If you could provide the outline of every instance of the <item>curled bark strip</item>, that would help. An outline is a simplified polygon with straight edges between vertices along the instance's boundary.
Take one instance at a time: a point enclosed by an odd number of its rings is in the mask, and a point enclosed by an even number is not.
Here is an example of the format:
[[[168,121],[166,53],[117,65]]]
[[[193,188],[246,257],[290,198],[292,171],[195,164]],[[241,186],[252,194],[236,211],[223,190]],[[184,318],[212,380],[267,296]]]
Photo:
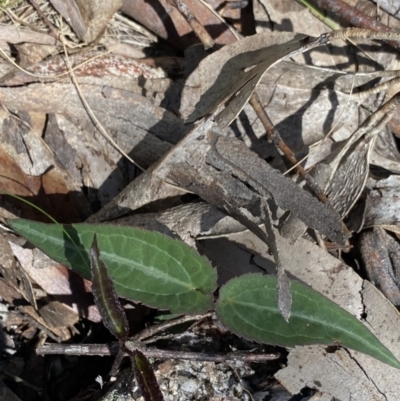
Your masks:
[[[361,236],[359,245],[362,259],[370,281],[396,306],[400,306],[400,292],[397,281],[396,270],[396,266],[393,262],[399,254],[399,244],[395,242],[396,252],[389,253],[393,248],[389,242],[392,238],[381,228],[378,227],[371,230],[364,232]]]

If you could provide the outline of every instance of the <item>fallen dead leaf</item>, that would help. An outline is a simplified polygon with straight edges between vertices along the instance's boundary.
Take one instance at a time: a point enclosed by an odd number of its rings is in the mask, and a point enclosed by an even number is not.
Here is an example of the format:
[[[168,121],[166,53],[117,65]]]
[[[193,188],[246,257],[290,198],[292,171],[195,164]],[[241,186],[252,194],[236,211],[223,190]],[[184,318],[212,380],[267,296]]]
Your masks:
[[[104,2],[100,2],[93,0],[84,1],[80,0],[72,1],[71,0],[67,1],[51,0],[51,2],[56,9],[71,25],[75,33],[83,42],[90,43],[97,39],[104,31],[107,24],[117,10],[121,7],[123,0],[115,0]]]
[[[52,261],[40,251],[36,249],[33,251],[29,249],[25,249],[15,244],[11,243],[14,254],[20,263],[22,267],[32,280],[40,286],[47,294],[67,306],[80,316],[85,317],[95,322],[101,321],[101,317],[93,302],[93,298],[90,289],[90,285],[88,281],[80,277],[66,268]]]

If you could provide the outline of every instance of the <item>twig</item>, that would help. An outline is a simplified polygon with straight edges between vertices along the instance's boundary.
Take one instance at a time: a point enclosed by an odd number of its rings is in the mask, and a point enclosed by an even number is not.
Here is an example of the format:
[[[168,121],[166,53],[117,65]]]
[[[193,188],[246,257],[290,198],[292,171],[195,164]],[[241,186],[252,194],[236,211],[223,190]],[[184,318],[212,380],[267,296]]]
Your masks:
[[[203,0],[199,0],[205,7],[209,9],[211,13],[215,15],[225,26],[234,36],[237,40],[241,40],[241,36],[233,26],[227,23],[225,19],[217,12],[214,9],[207,1]]]
[[[196,323],[201,320],[205,319],[214,315],[213,313],[209,313],[204,315],[185,315],[175,319],[156,325],[150,327],[143,330],[135,336],[133,338],[134,341],[142,341],[147,338],[151,337],[160,332],[168,329],[177,325],[192,321],[196,321]]]
[[[65,46],[65,42],[64,37],[60,36],[64,51],[65,59],[66,63],[71,79],[84,106],[88,114],[95,126],[100,132],[114,147],[117,150],[128,160],[133,164],[143,171],[146,170],[139,165],[128,155],[121,148],[107,132],[96,116],[92,109],[88,103],[81,89],[78,81],[74,72]],[[60,25],[62,24],[62,20],[60,20]]]
[[[353,98],[357,100],[361,100],[375,94],[377,94],[381,92],[389,89],[393,86],[399,83],[400,83],[400,76],[391,79],[387,81],[380,84],[375,85],[373,88],[366,90],[353,94]]]
[[[250,354],[242,352],[232,352],[224,354],[214,353],[192,352],[174,351],[155,349],[149,349],[141,348],[141,350],[147,357],[161,359],[179,359],[205,361],[220,363],[230,360],[240,360],[244,362],[263,362],[271,360],[276,360],[282,357],[280,353],[272,354]],[[73,345],[69,344],[45,344],[35,350],[38,355],[54,355],[59,354],[64,355],[107,356],[114,356],[118,354],[119,348],[118,342],[110,344],[77,344]]]
[[[368,29],[373,31],[386,32],[392,32],[391,28],[375,19],[370,17],[364,13],[358,10],[341,0],[312,0],[320,9],[334,13],[338,17],[356,27]],[[400,49],[400,43],[393,41],[387,41],[388,44],[397,49]]]
[[[274,144],[284,155],[293,166],[296,166],[296,170],[305,180],[320,201],[324,203],[328,203],[328,199],[319,186],[309,174],[304,169],[298,162],[294,154],[289,147],[280,136],[279,131],[275,128],[261,103],[261,102],[256,92],[254,92],[249,101],[250,105],[252,106],[263,125],[266,131],[268,140]]]
[[[309,10],[314,16],[320,20],[326,25],[333,30],[338,30],[342,28],[330,18],[325,15],[327,13],[324,13],[319,10],[314,6],[311,4],[309,0],[297,0],[297,2],[301,4]],[[347,41],[356,47],[367,57],[373,61],[376,62],[376,60],[368,53],[358,46],[355,42],[350,39]]]
[[[45,14],[36,3],[34,0],[29,0],[29,1],[34,9],[35,9],[39,16],[48,27],[53,37],[55,37],[58,41],[59,39],[59,34],[56,29],[55,27],[50,21]]]
[[[176,7],[189,24],[193,30],[204,46],[206,50],[213,47],[215,42],[210,35],[198,20],[187,6],[183,0],[170,0],[170,3]]]
[[[231,366],[232,371],[234,374],[236,379],[240,384],[242,388],[243,391],[247,393],[251,401],[255,401],[253,396],[251,392],[247,389],[245,385],[243,385],[243,381],[239,374],[237,370],[234,366]]]
[[[51,36],[60,41],[61,34],[57,31],[56,27],[52,23],[45,14],[36,3],[35,0],[29,0],[30,3],[34,9],[35,9],[39,16],[48,27],[50,31]],[[63,41],[68,48],[70,48],[74,47],[69,42],[64,39]]]
[[[278,130],[274,126],[268,115],[263,107],[259,98],[256,92],[254,92],[249,101],[249,102],[255,111],[258,117],[262,123],[266,131],[268,140],[272,142],[285,156],[296,170],[304,179],[317,198],[323,203],[329,205],[332,209],[332,207],[327,196],[310,174],[306,172],[299,162],[297,160],[294,154],[281,137]],[[348,236],[350,232],[344,223],[342,221],[342,228],[345,236]]]
[[[0,8],[1,12],[5,13],[15,26],[18,24],[28,28],[33,31],[43,34],[44,33],[48,33],[48,31],[44,29],[38,27],[32,24],[28,23],[22,19],[19,18],[12,10],[8,9]]]
[[[61,78],[69,75],[70,71],[68,70],[62,73],[52,75],[48,75],[42,74],[43,75],[33,73],[21,67],[0,48],[0,54],[2,54],[6,60],[10,62],[12,65],[25,74],[36,78],[43,79],[48,79],[46,80]],[[79,69],[85,65],[96,59],[104,56],[112,52],[108,50],[100,54],[95,55],[80,63],[74,66],[70,66],[72,71]]]

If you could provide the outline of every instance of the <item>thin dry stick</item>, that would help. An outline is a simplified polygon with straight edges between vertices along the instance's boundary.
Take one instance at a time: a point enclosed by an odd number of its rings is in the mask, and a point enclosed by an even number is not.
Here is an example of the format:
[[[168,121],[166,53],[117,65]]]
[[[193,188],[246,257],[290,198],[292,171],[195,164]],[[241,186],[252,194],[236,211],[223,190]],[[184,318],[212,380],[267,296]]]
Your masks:
[[[12,10],[4,8],[4,4],[3,7],[0,7],[0,11],[7,15],[15,27],[18,24],[23,25],[21,26],[27,27],[33,31],[40,33],[44,33],[45,32],[43,29],[39,28],[38,27],[28,23],[21,19],[17,16],[15,14]]]
[[[70,75],[70,72],[68,71],[59,74],[51,75],[43,75],[35,74],[21,67],[10,58],[4,51],[0,46],[0,52],[11,64],[24,73],[30,76],[41,79],[55,79],[64,77]],[[111,53],[112,50],[108,50],[103,53],[96,55],[73,67],[71,67],[71,70],[74,71],[80,68],[86,64],[94,60],[107,54]]]
[[[29,0],[29,1],[38,14],[39,16],[48,27],[49,28],[52,35],[54,37],[57,39],[59,38],[59,34],[56,29],[55,27],[49,20],[45,14],[36,3],[34,0]]]
[[[243,391],[247,393],[250,399],[250,401],[255,401],[253,396],[251,392],[243,385],[243,382],[237,370],[234,366],[230,366],[231,369],[234,374],[236,379],[240,384]]]
[[[308,0],[296,0],[305,7],[317,18],[331,29],[335,31],[341,29],[340,25],[339,25],[331,19],[324,14],[326,13],[322,13],[312,5],[310,3]],[[349,39],[348,38],[348,42],[355,46],[368,58],[375,62],[377,61],[368,53],[361,48],[353,41]]]
[[[382,33],[387,33],[391,31],[391,29],[387,25],[383,24],[375,19],[370,17],[341,0],[312,0],[320,9],[332,12],[336,16],[345,21],[359,28],[368,29],[374,31],[378,31]],[[382,38],[380,39],[387,39],[389,44],[397,49],[400,49],[400,45],[398,42],[390,41],[391,40],[399,40],[399,38]]]
[[[377,85],[370,89],[359,92],[353,95],[354,98],[362,100],[374,94],[376,94],[388,89],[392,86],[396,85],[396,84],[400,83],[400,76],[395,78],[394,78],[387,81],[383,83]],[[400,70],[399,73],[400,75]]]
[[[191,11],[187,6],[183,0],[169,0],[179,11],[189,24],[193,30],[204,46],[205,50],[213,47],[215,42],[207,31],[197,19]]]
[[[291,164],[296,166],[297,172],[305,179],[307,183],[318,198],[321,202],[326,203],[328,202],[328,199],[319,186],[313,179],[304,169],[298,162],[294,154],[281,137],[278,131],[274,126],[269,118],[269,117],[261,103],[259,97],[255,91],[250,98],[249,102],[255,111],[258,117],[262,123],[266,131],[268,140],[274,144],[281,151]]]
[[[16,6],[14,11],[15,11],[18,13],[20,18],[24,19],[26,18],[27,19],[31,17],[33,13],[33,9],[29,4],[27,1],[20,1],[17,8]]]
[[[51,331],[51,330],[44,325],[39,322],[33,317],[27,314],[22,311],[15,311],[11,312],[11,314],[28,321],[31,325],[45,333],[46,336],[59,343],[63,340],[62,339]]]
[[[284,154],[296,169],[298,173],[302,176],[318,199],[323,203],[330,205],[328,197],[312,177],[304,169],[297,160],[294,154],[281,137],[278,130],[276,130],[265,110],[262,105],[256,92],[254,92],[249,101],[267,132],[267,136]],[[342,221],[342,229],[346,236],[349,234],[349,230]]]
[[[400,33],[391,31],[379,32],[367,29],[359,28],[346,28],[336,31],[330,32],[328,35],[329,40],[338,39],[348,40],[348,38],[360,38],[373,40],[400,41]]]
[[[72,69],[70,61],[68,55],[67,50],[64,43],[63,37],[61,37],[65,55],[67,67],[73,82],[81,100],[87,112],[97,128],[106,139],[125,157],[133,164],[139,168],[143,171],[145,169],[140,166],[122,150],[109,134],[107,132],[102,125],[93,112],[81,90],[80,86]],[[61,20],[59,24],[62,24]]]
[[[178,318],[162,323],[158,325],[151,326],[143,330],[131,339],[131,341],[135,346],[135,344],[141,349],[148,344],[152,343],[156,341],[161,338],[164,339],[168,336],[156,336],[157,333],[164,331],[170,328],[187,322],[194,321],[197,323],[206,318],[211,317],[215,314],[212,313],[202,315],[184,315]],[[117,372],[121,363],[122,358],[125,356],[122,350],[120,349],[116,356],[111,372]]]
[[[217,12],[214,9],[209,3],[203,0],[198,0],[206,7],[216,16],[235,37],[238,40],[242,39],[241,38],[240,34],[236,31],[236,29],[226,22],[226,20]]]
[[[133,337],[133,341],[142,341],[147,338],[151,337],[160,332],[168,329],[177,325],[192,321],[199,321],[213,316],[213,313],[209,313],[204,315],[184,315],[178,318],[156,325],[147,328],[143,330],[135,336]]]
[[[50,31],[51,37],[52,35],[55,39],[60,40],[60,34],[56,29],[56,28],[50,21],[45,14],[36,3],[34,0],[29,0],[29,1],[38,14],[39,16],[48,27]],[[65,43],[66,46],[70,48],[73,47],[69,42],[64,39]]]
[[[231,352],[226,354],[212,353],[174,351],[140,348],[140,349],[147,357],[161,359],[180,359],[202,361],[207,361],[219,363],[231,360],[239,360],[245,362],[262,362],[279,359],[281,355],[280,353],[272,354],[249,354],[242,352]],[[58,355],[113,356],[117,355],[119,350],[118,342],[109,345],[99,344],[45,344],[35,350],[38,355]]]

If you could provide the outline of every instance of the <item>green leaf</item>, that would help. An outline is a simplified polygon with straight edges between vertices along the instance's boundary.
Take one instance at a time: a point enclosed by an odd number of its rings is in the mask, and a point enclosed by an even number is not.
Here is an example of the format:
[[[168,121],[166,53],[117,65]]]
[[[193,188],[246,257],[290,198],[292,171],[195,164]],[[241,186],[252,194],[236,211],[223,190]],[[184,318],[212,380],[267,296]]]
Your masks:
[[[257,274],[250,274],[233,279],[221,288],[216,310],[218,317],[227,328],[233,332],[249,339],[265,343],[291,347],[298,345],[321,344],[329,345],[339,343],[344,346],[371,356],[396,368],[400,368],[400,363],[386,347],[356,318],[322,295],[308,287],[296,281],[292,281],[291,285],[293,300],[289,322],[285,322],[278,307],[277,280],[275,276],[264,276]]]
[[[87,279],[91,278],[89,251],[94,235],[96,234],[102,259],[106,264],[118,295],[130,299],[161,309],[169,309],[174,313],[202,313],[212,306],[212,294],[216,286],[216,272],[207,260],[181,241],[172,239],[159,233],[125,226],[84,224],[65,225],[40,223],[23,219],[7,220],[10,227],[55,260],[69,267]]]
[[[97,241],[97,237],[95,234],[90,251],[90,257],[92,276],[92,285],[91,289],[94,297],[95,303],[98,308],[102,318],[103,323],[114,336],[121,340],[126,340],[129,335],[129,326],[125,312],[115,291],[113,281],[110,279],[106,265],[101,259]]]

